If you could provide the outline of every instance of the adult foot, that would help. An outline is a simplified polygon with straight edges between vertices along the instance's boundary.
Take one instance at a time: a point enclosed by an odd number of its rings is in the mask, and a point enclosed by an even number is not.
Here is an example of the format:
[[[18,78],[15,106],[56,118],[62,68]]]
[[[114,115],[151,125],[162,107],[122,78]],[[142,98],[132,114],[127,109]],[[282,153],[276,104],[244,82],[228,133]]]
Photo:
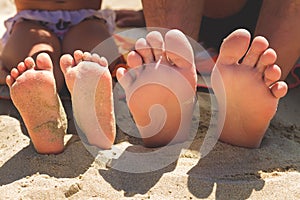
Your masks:
[[[65,113],[59,98],[57,94],[53,72],[53,67],[52,62],[48,54],[42,53],[36,57],[36,62],[30,57],[27,58],[11,71],[10,75],[6,77],[6,82],[10,89],[11,98],[14,104],[20,113],[28,131],[30,137],[37,152],[44,154],[56,154],[62,152],[64,149],[64,137],[67,127],[67,121]]]
[[[158,32],[154,31],[149,33],[145,39],[141,38],[136,42],[135,47],[136,51],[129,53],[127,60],[130,70],[128,71],[121,67],[117,72],[117,77],[126,94],[127,103],[135,121],[145,145],[151,147],[155,147],[185,141],[189,135],[193,110],[195,101],[195,95],[197,78],[195,68],[193,51],[189,42],[183,33],[177,30],[171,30],[166,33],[165,38]]]
[[[92,55],[89,53],[76,50],[73,56],[68,54],[61,56],[60,65],[65,77],[66,83],[72,97],[72,101],[74,116],[77,124],[81,130],[86,136],[90,144],[103,149],[109,149],[112,145],[114,141],[116,132],[115,127],[115,119],[113,107],[112,80],[108,67],[108,64],[106,59],[95,54]]]
[[[276,60],[276,52],[268,47],[268,41],[262,37],[255,37],[250,46],[250,34],[245,30],[241,29],[235,31],[226,38],[221,46],[219,56],[212,73],[212,86],[219,104],[219,122],[218,126],[221,133],[220,140],[235,145],[254,148],[259,147],[262,139],[271,120],[276,112],[279,99],[285,95],[287,91],[287,86],[285,82],[279,81],[281,74],[280,68],[274,64]]]

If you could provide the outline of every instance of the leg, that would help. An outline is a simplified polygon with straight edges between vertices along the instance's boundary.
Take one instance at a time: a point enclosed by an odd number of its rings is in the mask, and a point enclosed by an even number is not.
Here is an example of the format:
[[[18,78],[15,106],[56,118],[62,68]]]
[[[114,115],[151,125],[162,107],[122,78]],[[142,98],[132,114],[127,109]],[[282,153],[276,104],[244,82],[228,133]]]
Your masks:
[[[286,83],[279,81],[281,73],[280,68],[274,64],[276,60],[276,54],[274,50],[268,48],[268,43],[266,39],[262,37],[256,37],[253,41],[247,53],[246,52],[249,46],[250,40],[250,34],[244,30],[237,30],[228,36],[224,41],[221,47],[219,56],[212,74],[212,85],[218,101],[220,112],[220,119],[225,118],[224,127],[222,127],[223,123],[219,121],[219,130],[222,131],[220,139],[225,142],[240,146],[249,147],[258,147],[272,118],[276,111],[279,98],[283,97],[287,91],[287,87]],[[239,61],[245,55],[241,64]]]
[[[136,50],[128,54],[128,64],[133,71],[128,71],[121,68],[117,71],[117,78],[125,91],[128,105],[144,142],[146,146],[153,147],[162,146],[171,143],[181,142],[186,140],[189,134],[193,109],[197,81],[192,47],[183,33],[177,30],[172,30],[166,33],[165,38],[158,32],[152,32],[147,35],[146,39],[139,39],[136,43]]]
[[[144,27],[146,26],[145,23],[144,15],[142,10],[137,11],[133,10],[116,10],[116,24],[117,26],[122,28],[131,27]]]
[[[70,29],[68,33],[65,36],[63,42],[63,53],[72,54],[76,50],[81,49],[79,50],[90,52],[99,44],[111,36],[108,31],[104,21],[100,19],[87,19]],[[116,55],[118,51],[117,46],[113,42],[113,40],[108,40],[109,45],[107,43],[108,48],[104,49],[100,49],[99,52],[97,50],[97,54],[101,55],[104,57],[108,58],[112,55]],[[114,61],[109,61],[112,62]]]
[[[248,0],[225,0],[227,1],[219,0],[206,0],[204,6],[203,14],[207,17],[214,18],[224,18],[232,15],[242,10],[242,9],[245,5],[247,1]]]
[[[42,53],[37,56],[36,62],[30,57],[26,58],[23,62],[19,63],[16,68],[12,69],[9,77],[8,75],[6,81],[10,89],[11,97],[14,104],[19,111],[24,121],[34,146],[38,153],[47,154],[55,153],[54,154],[62,152],[64,148],[64,137],[67,127],[67,121],[65,113],[59,98],[57,94],[53,72],[53,66],[50,58],[48,54]]]
[[[59,40],[53,33],[49,31],[44,27],[34,22],[26,21],[15,24],[10,38],[4,48],[1,57],[3,66],[7,72],[12,70],[13,66],[17,66],[19,62],[23,61],[27,57],[31,57],[35,58],[39,53],[43,52],[47,52],[50,56],[52,60],[54,67],[54,73],[56,80],[57,87],[61,88],[63,84],[63,77],[59,67],[59,58],[61,53],[61,49]],[[6,80],[0,80],[0,84],[4,82]]]
[[[173,28],[179,29],[192,38],[197,41],[200,29],[203,14],[204,15],[213,18],[220,18],[227,17],[236,13],[240,11],[246,3],[246,0],[231,0],[227,1],[217,0],[190,0],[182,2],[181,0],[167,0],[163,1],[159,0],[142,0],[145,19],[147,27],[159,27],[172,29]]]
[[[285,79],[300,55],[300,28],[299,24],[296,19],[300,19],[300,6],[299,1],[295,0],[280,0],[276,1],[268,0],[264,0],[263,3],[258,21],[256,29],[256,35],[261,35],[267,38],[270,42],[270,46],[276,50],[278,57],[277,62],[282,68],[282,72],[281,79]]]
[[[77,25],[71,28],[66,34],[63,40],[63,53],[73,53],[75,50],[80,49],[83,51],[90,51],[97,45],[109,37],[110,37],[110,35],[107,29],[104,21],[100,19],[88,19],[83,21]]]
[[[189,0],[182,2],[182,0],[167,0],[163,1],[159,0],[142,0],[143,7],[146,24],[147,27],[169,28],[170,29],[174,28],[178,29],[182,31],[189,36],[198,41],[198,36],[202,17],[202,13],[205,0]]]
[[[66,83],[72,97],[72,101],[74,116],[79,127],[85,134],[90,144],[103,149],[109,149],[114,141],[116,132],[115,124],[115,120],[113,108],[112,83],[112,79],[108,67],[108,63],[104,57],[100,58],[97,54],[83,53],[79,50],[74,52],[74,56],[67,54],[62,56],[60,64],[65,77]]]

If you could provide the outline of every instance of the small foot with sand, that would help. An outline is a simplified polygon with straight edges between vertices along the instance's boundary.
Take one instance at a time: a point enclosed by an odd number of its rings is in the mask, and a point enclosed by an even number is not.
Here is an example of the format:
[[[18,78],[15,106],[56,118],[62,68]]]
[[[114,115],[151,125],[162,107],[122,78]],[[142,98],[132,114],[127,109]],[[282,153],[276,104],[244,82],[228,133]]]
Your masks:
[[[10,75],[6,77],[6,82],[10,89],[11,99],[21,115],[33,144],[37,152],[43,154],[56,154],[62,152],[64,149],[64,137],[67,127],[67,121],[64,109],[57,94],[53,72],[53,67],[52,62],[48,54],[42,53],[36,57],[36,62],[30,57],[27,58],[11,71]]]
[[[75,51],[73,56],[69,54],[64,55],[61,57],[60,64],[62,70],[65,77],[66,83],[72,97],[72,103],[74,115],[76,123],[87,139],[90,145],[96,146],[102,149],[110,149],[115,139],[116,132],[114,110],[113,104],[112,81],[111,75],[109,71],[107,61],[104,57],[100,57],[96,54],[91,54],[87,52],[83,53],[81,50]]]
[[[130,69],[127,70],[123,68],[118,69],[117,74],[118,80],[125,91],[128,106],[132,114],[145,146],[150,147],[157,147],[185,141],[189,135],[193,110],[195,101],[196,84],[197,80],[192,47],[184,34],[177,30],[169,30],[164,37],[157,31],[150,32],[146,37],[138,40],[135,45],[136,50],[129,53],[127,60]]]
[[[219,107],[219,119],[226,119],[224,123],[220,120],[218,125],[221,132],[220,140],[235,145],[253,148],[259,147],[263,137],[268,127],[271,120],[276,112],[279,99],[285,95],[287,91],[287,85],[284,81],[279,81],[281,74],[280,68],[275,64],[277,56],[275,51],[269,48],[268,42],[265,38],[258,36],[250,43],[250,34],[246,30],[240,29],[230,34],[223,42],[220,49],[220,53],[212,74],[212,86],[217,98]]]

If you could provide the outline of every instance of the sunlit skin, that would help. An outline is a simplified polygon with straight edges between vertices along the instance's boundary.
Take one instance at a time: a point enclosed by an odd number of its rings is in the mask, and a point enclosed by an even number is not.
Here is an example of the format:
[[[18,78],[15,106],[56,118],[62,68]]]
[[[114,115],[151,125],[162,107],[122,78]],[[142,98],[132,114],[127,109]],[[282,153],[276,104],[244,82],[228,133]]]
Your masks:
[[[108,64],[106,59],[96,54],[91,54],[87,52],[83,53],[82,51],[78,50],[72,54],[66,54],[61,57],[60,64],[62,70],[66,81],[67,86],[71,94],[72,98],[74,116],[77,124],[86,136],[89,143],[102,149],[109,149],[113,144],[116,134],[115,118],[114,113],[112,86],[112,78],[108,68]],[[92,99],[87,99],[88,102],[81,100],[90,97],[90,94],[84,93],[95,87],[91,92],[95,92],[91,98]],[[81,90],[85,87],[85,92],[81,93],[77,90]],[[91,85],[92,80],[94,81],[95,85]],[[89,80],[82,79],[84,76]],[[75,96],[79,94],[82,96]],[[89,110],[91,113],[85,111]]]
[[[276,112],[279,99],[285,95],[287,91],[287,85],[284,81],[279,81],[281,74],[280,68],[275,64],[277,56],[275,51],[269,47],[268,41],[262,37],[257,37],[250,43],[251,36],[246,30],[240,29],[232,33],[224,40],[220,50],[220,54],[214,68],[212,75],[212,85],[219,104],[219,114],[218,129],[221,133],[220,140],[234,145],[251,148],[256,148],[260,146],[262,139],[271,120]],[[190,60],[194,60],[193,55],[187,46],[181,32],[172,30],[166,34],[165,40],[160,34],[150,33],[146,38],[138,40],[135,45],[136,51],[131,52],[128,56],[128,63],[131,68],[134,69],[142,65],[146,65],[145,69],[138,70],[135,76],[126,76],[127,70],[121,68],[116,74],[127,95],[136,82],[140,82],[141,77],[148,77],[143,74],[147,70],[147,65],[158,68],[163,64],[173,69],[179,70],[190,83],[192,87],[195,82],[194,73],[194,68],[185,61]],[[156,104],[162,105],[166,110],[167,115],[167,120],[160,132],[156,135],[152,137],[146,137],[149,132],[144,132],[144,129],[140,129],[140,133],[146,145],[152,147],[165,145],[172,141],[177,131],[179,122],[178,101],[175,101],[173,94],[168,92],[173,88],[165,88],[158,84],[151,84],[138,88],[129,100],[128,105],[138,126],[145,126],[150,123],[149,111],[150,107]],[[181,87],[182,83],[176,79],[172,81],[175,87]],[[174,44],[172,51],[178,54],[170,54],[168,47],[170,44]],[[159,75],[154,72],[151,74],[146,74],[154,78]],[[166,79],[172,79],[170,73],[165,75]],[[183,113],[184,118],[188,118],[190,113]],[[153,119],[152,123],[157,124],[162,123]],[[183,137],[174,142],[184,141]],[[167,50],[164,52],[162,46],[165,46]],[[172,123],[174,126],[167,126]],[[153,95],[146,95],[149,93]],[[165,56],[172,59],[168,59]]]
[[[136,42],[135,47],[136,51],[129,53],[127,60],[131,70],[139,67],[136,77],[132,78],[127,74],[129,70],[121,69],[117,70],[117,77],[121,85],[124,89],[126,93],[129,107],[135,121],[139,128],[140,133],[146,146],[151,147],[162,146],[185,141],[188,137],[193,107],[193,101],[195,96],[196,84],[197,80],[195,66],[193,59],[193,51],[190,44],[184,34],[177,30],[170,30],[164,37],[158,32],[154,31],[149,33],[145,39],[140,39]],[[189,91],[184,96],[188,99],[189,103],[183,101],[180,97],[181,91]],[[146,84],[134,91],[129,98],[131,89],[139,86],[139,83]],[[150,110],[155,105],[159,105],[164,108],[164,111],[158,109]],[[172,84],[166,85],[163,80],[167,80]],[[181,124],[184,131],[178,131]],[[145,63],[145,69],[140,68]],[[175,91],[178,87],[182,90]],[[155,79],[162,76],[162,79]],[[179,105],[183,105],[183,110]],[[161,116],[165,114],[165,119]],[[143,128],[149,126],[151,128]],[[160,130],[156,130],[159,126]]]
[[[69,10],[88,9],[96,9],[94,10],[100,9],[101,5],[101,0],[87,0],[89,1],[83,0],[15,0],[15,6],[16,4],[17,11],[26,10],[47,10],[51,11],[56,10]]]
[[[15,23],[12,28],[11,33],[4,47],[1,55],[0,78],[0,84],[6,84],[10,87],[11,98],[14,104],[20,113],[37,152],[45,154],[59,153],[64,150],[63,137],[65,133],[67,125],[65,121],[66,117],[58,96],[59,91],[64,87],[65,82],[65,78],[59,63],[60,59],[63,54],[72,53],[78,49],[85,51],[90,51],[98,44],[110,36],[107,25],[103,19],[90,17],[66,28],[65,34],[59,37],[56,32],[51,30],[44,24],[39,22],[39,19],[33,20],[22,20]],[[92,10],[98,11],[101,6],[101,1],[91,0],[87,1],[83,0],[50,1],[50,0],[39,1],[35,0],[15,0],[17,12],[25,10],[54,11],[75,11],[85,9],[90,9],[93,16]],[[96,105],[96,110],[99,110],[97,117],[101,118],[101,123],[113,125],[109,126],[103,126],[106,133],[106,127],[111,128],[109,132],[107,142],[91,140],[91,144],[107,149],[112,145],[115,136],[112,106],[107,109],[102,110],[102,107],[112,103],[111,85],[111,77],[108,78],[103,77],[103,82],[108,83],[97,88],[97,95],[102,97],[107,97],[102,105]],[[73,67],[73,65],[61,67],[66,71],[67,67]],[[114,44],[110,45],[113,49]],[[109,111],[108,115],[105,111]]]
[[[98,44],[110,36],[108,32],[107,27],[103,20],[89,18],[74,26],[65,34],[63,40],[59,39],[57,35],[37,21],[32,20],[21,21],[14,24],[10,37],[3,49],[1,57],[0,70],[0,84],[5,84],[5,78],[9,73],[12,68],[29,56],[36,58],[35,57],[42,52],[47,52],[50,56],[53,62],[54,68],[54,74],[56,81],[59,91],[64,83],[63,75],[59,67],[59,59],[62,54],[67,53],[73,53],[76,49],[81,49],[85,51],[90,51]],[[51,0],[16,0],[15,4],[18,12],[26,10],[53,11],[75,11],[85,9],[99,10],[101,7],[101,0],[91,0],[87,1],[83,0],[63,0],[59,1]],[[77,39],[83,35],[86,35],[85,39]],[[27,37],[27,41],[23,39]],[[14,50],[18,48],[18,52]],[[77,41],[75,44],[73,40]],[[21,42],[23,45],[19,46]]]
[[[9,76],[7,76],[6,81],[10,89],[11,98],[14,104],[20,113],[22,117],[34,146],[37,152],[43,154],[54,154],[61,153],[64,149],[64,137],[67,127],[67,120],[59,98],[57,93],[53,71],[53,65],[48,54],[42,53],[37,57],[36,61],[31,58],[27,58],[12,70]],[[30,101],[25,100],[30,98]]]
[[[240,29],[232,33],[224,40],[220,49],[220,53],[214,69],[212,73],[212,85],[218,101],[219,107],[219,131],[221,131],[220,140],[234,145],[253,148],[259,147],[263,137],[270,122],[276,112],[279,99],[285,95],[287,91],[287,85],[284,81],[279,81],[281,74],[280,68],[275,64],[277,56],[275,51],[269,47],[268,41],[262,37],[255,37],[250,45],[250,34],[246,30]],[[222,119],[225,118],[224,125]]]

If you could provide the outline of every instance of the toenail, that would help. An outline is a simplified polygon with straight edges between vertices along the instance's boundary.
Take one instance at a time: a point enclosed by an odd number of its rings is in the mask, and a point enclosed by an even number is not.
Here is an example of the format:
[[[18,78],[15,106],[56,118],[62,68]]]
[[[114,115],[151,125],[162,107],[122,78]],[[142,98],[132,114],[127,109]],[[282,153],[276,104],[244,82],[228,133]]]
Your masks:
[[[176,64],[167,56],[167,61],[173,66]]]

